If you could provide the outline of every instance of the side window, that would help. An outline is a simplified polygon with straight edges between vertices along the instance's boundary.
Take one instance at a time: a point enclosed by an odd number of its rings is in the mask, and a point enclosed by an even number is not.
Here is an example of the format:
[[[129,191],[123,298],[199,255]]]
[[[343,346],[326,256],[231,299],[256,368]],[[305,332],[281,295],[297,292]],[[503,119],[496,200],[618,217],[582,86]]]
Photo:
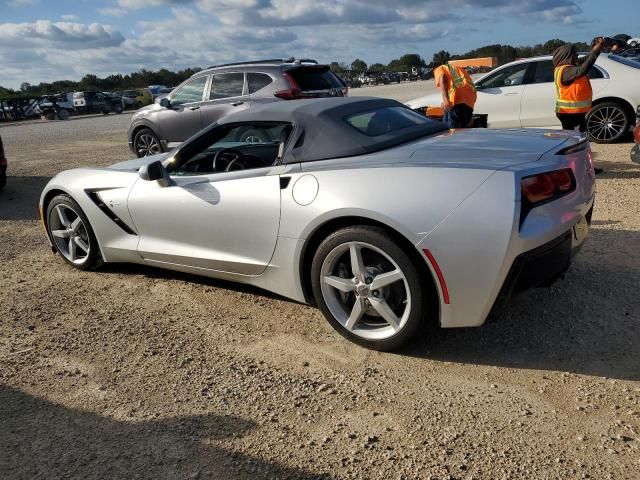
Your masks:
[[[199,175],[260,168],[271,166],[277,163],[284,153],[287,140],[293,129],[293,125],[280,123],[261,123],[255,124],[245,123],[240,125],[226,126],[221,126],[212,130],[190,144],[179,154],[178,162],[179,166],[171,171],[172,175],[180,176],[191,175]]]
[[[202,76],[192,80],[178,89],[178,90],[171,95],[171,103],[174,105],[178,105],[203,101],[202,97],[207,80],[207,76]]]
[[[261,73],[247,73],[248,80],[249,94],[255,93],[273,82],[272,78],[269,75]]]
[[[244,73],[226,73],[224,74],[217,74],[213,76],[211,89],[209,99],[212,100],[231,97],[242,96],[244,85]]]
[[[604,78],[604,75],[600,69],[594,66],[592,66],[588,73],[589,78],[592,79],[600,79]]]
[[[539,61],[534,64],[534,74],[532,83],[548,83],[554,81],[554,70],[553,65],[551,60],[546,60],[542,61]]]
[[[518,64],[503,68],[494,73],[475,86],[482,88],[496,88],[519,85],[523,84],[525,75],[530,63],[524,63],[522,64]]]

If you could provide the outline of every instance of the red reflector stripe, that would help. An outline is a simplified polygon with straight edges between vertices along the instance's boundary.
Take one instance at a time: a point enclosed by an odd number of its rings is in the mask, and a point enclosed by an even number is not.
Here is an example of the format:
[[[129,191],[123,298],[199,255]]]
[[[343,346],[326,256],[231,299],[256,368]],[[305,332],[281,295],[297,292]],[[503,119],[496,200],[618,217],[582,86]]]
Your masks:
[[[443,295],[443,299],[445,304],[450,304],[449,294],[445,279],[443,274],[435,258],[431,252],[427,249],[423,249],[423,251],[435,271]]]

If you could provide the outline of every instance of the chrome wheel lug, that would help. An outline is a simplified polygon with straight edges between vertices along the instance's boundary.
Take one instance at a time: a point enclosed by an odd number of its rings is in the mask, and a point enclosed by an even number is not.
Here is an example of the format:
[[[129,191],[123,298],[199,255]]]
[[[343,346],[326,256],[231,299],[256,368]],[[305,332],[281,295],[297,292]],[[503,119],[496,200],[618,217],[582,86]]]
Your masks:
[[[373,280],[371,277],[366,277],[365,281],[367,285],[368,284],[371,284]]]

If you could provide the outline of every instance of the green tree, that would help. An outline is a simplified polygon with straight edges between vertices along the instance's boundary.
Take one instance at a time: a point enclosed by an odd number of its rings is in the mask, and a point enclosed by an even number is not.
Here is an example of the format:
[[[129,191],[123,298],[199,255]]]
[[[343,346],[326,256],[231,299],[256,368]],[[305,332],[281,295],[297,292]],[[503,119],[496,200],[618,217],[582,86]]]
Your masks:
[[[375,63],[369,66],[369,71],[374,72],[383,72],[386,70],[386,66],[380,63]]]
[[[367,71],[367,63],[362,60],[358,58],[351,63],[351,69],[354,73],[358,75],[362,73]]]
[[[447,51],[442,50],[440,51],[435,53],[433,56],[432,62],[434,67],[436,67],[444,64],[451,60],[452,58],[451,54]]]

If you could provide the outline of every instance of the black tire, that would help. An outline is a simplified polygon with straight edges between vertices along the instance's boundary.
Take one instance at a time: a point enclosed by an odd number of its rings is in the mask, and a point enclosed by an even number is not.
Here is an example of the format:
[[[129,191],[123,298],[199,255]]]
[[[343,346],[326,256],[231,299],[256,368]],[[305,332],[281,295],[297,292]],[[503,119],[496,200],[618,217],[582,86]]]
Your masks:
[[[588,135],[590,140],[596,143],[614,143],[622,139],[628,132],[632,120],[630,114],[621,103],[613,102],[604,102],[594,105],[586,116],[587,129]],[[612,119],[610,128],[607,119]]]
[[[313,258],[311,270],[311,281],[313,292],[317,305],[331,326],[340,334],[351,341],[368,348],[383,351],[393,351],[405,346],[417,338],[420,331],[426,324],[425,319],[428,306],[424,305],[429,297],[416,266],[410,257],[383,228],[369,226],[353,226],[340,229],[327,237],[318,247]],[[375,247],[393,260],[401,271],[406,282],[395,282],[401,286],[383,288],[398,288],[405,291],[405,297],[410,299],[410,309],[405,322],[398,331],[383,338],[367,338],[348,329],[335,317],[325,299],[322,287],[323,265],[327,259],[327,265],[331,264],[333,258],[343,258],[336,255],[349,255],[348,253],[334,254],[351,242],[355,242]],[[380,321],[368,299],[373,303],[373,297],[382,297],[386,305],[391,298],[384,292],[375,296],[376,291],[369,291],[365,301],[367,310],[356,325],[364,320],[365,328],[355,329],[364,332],[368,322]],[[343,294],[336,290],[342,299],[344,312],[350,311],[357,300],[355,292]],[[347,279],[353,274],[353,268],[348,274],[347,267],[340,263],[339,267],[344,268],[345,274],[334,271],[330,274]],[[380,254],[372,250],[367,254],[365,245],[362,255],[364,263],[369,269],[365,255],[372,255],[370,262]],[[395,308],[399,308],[402,303],[402,293],[399,302]],[[334,309],[341,306],[333,300]],[[406,295],[407,285],[411,297]],[[374,322],[372,329],[378,328]],[[384,269],[380,273],[388,271]],[[378,274],[372,274],[374,278]]]
[[[117,104],[113,106],[114,113],[119,114],[123,113],[123,105],[121,104]]]
[[[108,110],[102,110],[102,114],[105,115],[107,115],[111,112]]]
[[[63,121],[68,120],[70,116],[70,112],[66,109],[59,109],[57,113],[58,119]]]
[[[70,196],[65,194],[61,194],[53,198],[47,206],[46,213],[46,218],[47,232],[57,252],[65,262],[78,269],[83,270],[88,270],[93,269],[101,265],[101,260],[98,243],[89,221],[79,205]],[[54,220],[51,215],[58,215],[55,209],[59,204],[73,211],[80,219],[84,225],[82,239],[89,244],[89,250],[88,254],[80,263],[69,260],[61,249],[52,232],[54,224]],[[70,217],[69,220],[74,221]]]
[[[143,128],[135,133],[133,144],[136,155],[140,158],[164,152],[161,142],[157,135],[149,128]]]

